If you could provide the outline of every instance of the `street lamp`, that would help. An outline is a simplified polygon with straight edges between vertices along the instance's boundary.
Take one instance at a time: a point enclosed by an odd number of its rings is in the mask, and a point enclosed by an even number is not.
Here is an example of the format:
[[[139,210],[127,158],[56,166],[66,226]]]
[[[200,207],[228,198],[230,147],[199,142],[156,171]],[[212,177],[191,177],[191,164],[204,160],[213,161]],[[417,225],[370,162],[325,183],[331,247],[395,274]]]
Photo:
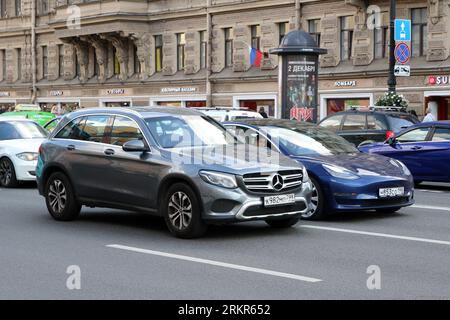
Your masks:
[[[396,87],[397,83],[394,71],[396,61],[395,58],[395,30],[396,8],[396,0],[390,0],[390,40],[389,49],[390,53],[389,54],[389,68],[388,87],[390,93],[396,93]]]

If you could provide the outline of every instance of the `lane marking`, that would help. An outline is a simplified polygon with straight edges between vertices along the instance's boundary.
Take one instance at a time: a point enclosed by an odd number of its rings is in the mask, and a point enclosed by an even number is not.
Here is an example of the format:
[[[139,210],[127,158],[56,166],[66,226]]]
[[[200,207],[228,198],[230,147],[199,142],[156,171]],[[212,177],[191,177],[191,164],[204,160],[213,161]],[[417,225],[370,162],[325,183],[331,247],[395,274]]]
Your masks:
[[[402,236],[390,234],[379,233],[362,231],[346,229],[334,228],[328,227],[324,227],[309,225],[304,225],[299,227],[320,230],[325,231],[329,231],[345,233],[363,235],[369,236],[386,238],[411,241],[435,244],[444,245],[450,246],[450,241],[436,240],[432,239],[420,238],[416,237]]]
[[[168,258],[181,260],[198,263],[232,269],[256,273],[285,278],[306,282],[315,283],[323,281],[324,280],[304,276],[286,273],[263,269],[239,265],[210,260],[175,254],[132,247],[115,244],[110,245],[106,245],[106,247],[128,251],[152,255]]]
[[[432,210],[445,211],[450,211],[450,208],[448,207],[443,207],[431,206],[425,205],[418,204],[411,206],[411,208],[424,209]]]
[[[449,193],[445,191],[435,190],[429,190],[423,189],[425,190],[417,189],[416,190],[416,191],[428,193],[436,193],[440,194],[445,193]]]

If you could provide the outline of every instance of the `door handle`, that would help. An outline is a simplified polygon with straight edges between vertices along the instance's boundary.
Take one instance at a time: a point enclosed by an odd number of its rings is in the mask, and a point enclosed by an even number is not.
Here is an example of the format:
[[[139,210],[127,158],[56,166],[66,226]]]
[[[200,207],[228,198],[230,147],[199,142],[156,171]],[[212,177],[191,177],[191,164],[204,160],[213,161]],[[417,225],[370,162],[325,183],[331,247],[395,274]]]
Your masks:
[[[412,147],[412,150],[420,150],[423,148],[419,146],[414,146],[416,147]]]
[[[67,148],[68,149],[66,150],[73,151],[76,149],[75,145],[68,145]]]
[[[104,150],[104,152],[105,154],[110,156],[115,154],[115,151],[112,149],[108,149]]]

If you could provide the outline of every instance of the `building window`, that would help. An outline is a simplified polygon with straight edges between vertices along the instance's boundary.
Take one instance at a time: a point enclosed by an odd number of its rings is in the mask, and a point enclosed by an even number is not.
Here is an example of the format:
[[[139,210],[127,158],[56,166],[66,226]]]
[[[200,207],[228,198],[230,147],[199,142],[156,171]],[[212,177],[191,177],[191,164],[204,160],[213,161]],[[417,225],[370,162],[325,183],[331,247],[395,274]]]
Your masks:
[[[163,39],[162,35],[158,35],[156,36],[155,37],[155,70],[156,72],[160,72],[162,71],[163,61]]]
[[[49,12],[49,0],[40,0],[40,13],[41,15],[46,14]]]
[[[42,64],[43,78],[45,78],[45,80],[48,76],[48,47],[46,46],[42,46]]]
[[[374,55],[375,59],[383,59],[388,57],[389,47],[388,38],[389,40],[388,34],[389,28],[386,26],[382,26],[374,29]]]
[[[116,48],[113,46],[114,67],[113,72],[114,70],[114,75],[120,75],[121,71],[119,59],[118,57]]]
[[[22,10],[21,5],[21,1],[23,0],[15,0],[15,15],[16,17],[21,16],[21,12]]]
[[[225,67],[232,67],[234,59],[233,58],[233,45],[234,33],[232,28],[226,28],[224,29],[225,41]]]
[[[96,50],[94,48],[93,53],[94,69],[94,76],[98,76],[99,74],[100,67],[98,62]]]
[[[17,78],[19,81],[22,77],[22,52],[20,48],[18,48],[17,50],[16,48],[17,60]]]
[[[259,25],[253,25],[255,26],[251,26],[251,44],[252,48],[254,48],[258,50],[260,50],[261,40],[261,26]]]
[[[6,0],[0,0],[0,18],[8,17],[7,16],[7,11]]]
[[[354,24],[354,16],[346,16],[340,18],[340,53],[341,61],[346,61],[351,59],[352,57],[353,36]]]
[[[6,50],[0,50],[1,64],[2,75],[2,79],[0,79],[1,80],[5,80],[6,78]]]
[[[279,34],[279,43],[281,43],[286,34],[289,32],[289,22],[283,22],[278,24]]]
[[[205,31],[200,31],[200,67],[201,69],[205,69],[207,66],[207,42],[208,44],[207,36],[207,32]]]
[[[140,74],[141,72],[141,63],[138,56],[137,51],[137,47],[135,46],[133,46],[134,56],[134,74]]]
[[[179,71],[183,71],[185,67],[185,48],[186,40],[185,33],[180,33],[178,34],[177,35],[177,70]]]
[[[420,8],[411,10],[412,30],[412,56],[415,57],[423,56],[427,54],[427,8]]]
[[[316,42],[319,47],[321,39],[320,41],[321,36],[320,29],[320,19],[314,19],[312,20],[308,20],[308,32],[312,35]]]
[[[64,45],[58,45],[58,53],[59,71],[59,76],[62,77],[64,76]]]

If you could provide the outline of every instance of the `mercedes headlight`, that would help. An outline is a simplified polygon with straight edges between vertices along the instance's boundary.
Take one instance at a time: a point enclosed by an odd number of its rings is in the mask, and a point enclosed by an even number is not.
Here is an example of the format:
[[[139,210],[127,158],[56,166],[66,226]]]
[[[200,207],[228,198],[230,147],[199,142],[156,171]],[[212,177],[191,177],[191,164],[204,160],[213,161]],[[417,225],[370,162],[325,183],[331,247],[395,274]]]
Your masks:
[[[360,178],[359,176],[351,171],[341,167],[332,165],[323,164],[322,166],[328,173],[334,177],[343,179],[352,180],[356,180]]]
[[[206,182],[213,185],[229,189],[234,189],[238,187],[237,185],[236,178],[234,175],[230,174],[206,171],[200,171],[199,176]]]
[[[26,152],[22,153],[15,155],[20,159],[24,161],[35,161],[37,160],[39,155],[38,153],[29,152]]]
[[[309,175],[306,169],[306,167],[303,167],[303,182],[306,183],[310,181]]]

